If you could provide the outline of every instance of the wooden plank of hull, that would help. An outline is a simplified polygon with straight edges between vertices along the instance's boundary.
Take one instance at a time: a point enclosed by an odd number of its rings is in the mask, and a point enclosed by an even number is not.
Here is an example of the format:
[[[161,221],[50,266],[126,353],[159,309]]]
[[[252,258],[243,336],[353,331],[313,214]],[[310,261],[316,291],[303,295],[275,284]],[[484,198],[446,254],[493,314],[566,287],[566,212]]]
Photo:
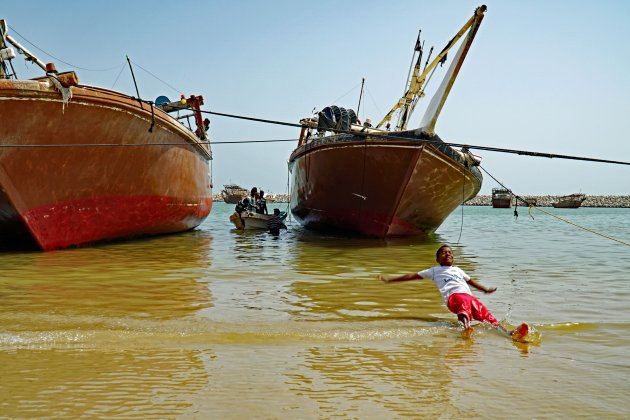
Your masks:
[[[572,194],[572,195],[560,197],[560,199],[556,202],[552,203],[553,208],[577,208],[581,207],[582,203],[585,199],[585,195],[576,194]]]
[[[222,194],[223,201],[228,204],[236,204],[243,199],[247,195],[224,194],[226,193]]]
[[[345,144],[333,144],[317,147],[293,160],[293,186],[291,198],[291,209],[297,220],[307,228],[349,231],[365,235],[380,237],[426,233],[434,231],[457,206],[478,192],[481,185],[479,180],[462,165],[447,157],[432,146],[421,146],[417,142],[397,143],[354,142]]]
[[[42,249],[47,250],[112,239],[184,231],[198,226],[208,215],[213,205],[208,163],[210,156],[193,134],[156,108],[156,125],[150,134],[151,113],[147,105],[141,110],[138,103],[109,91],[75,88],[70,102],[63,109],[59,93],[34,86],[32,82],[0,81],[0,144],[39,145],[74,144],[74,147],[4,147],[0,149],[0,185],[4,191],[6,208],[12,207]],[[18,226],[17,218],[0,218],[1,224]],[[149,143],[166,144],[162,146],[118,146],[123,145],[144,145]],[[113,146],[83,146],[92,144],[109,144]]]
[[[551,203],[554,208],[577,208],[581,207],[582,202],[580,201],[572,201],[570,202]]]
[[[493,208],[511,208],[511,198],[507,199],[494,199],[492,200],[492,204]]]

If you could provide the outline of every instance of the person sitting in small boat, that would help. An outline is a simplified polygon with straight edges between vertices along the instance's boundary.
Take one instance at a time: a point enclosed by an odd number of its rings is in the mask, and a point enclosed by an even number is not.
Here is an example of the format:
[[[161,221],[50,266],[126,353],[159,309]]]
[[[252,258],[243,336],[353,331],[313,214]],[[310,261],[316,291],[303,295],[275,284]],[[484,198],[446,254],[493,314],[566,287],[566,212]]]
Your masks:
[[[237,203],[235,207],[235,211],[234,215],[239,217],[241,224],[240,228],[237,224],[237,228],[242,229],[243,229],[245,225],[245,221],[243,218],[243,213],[247,214],[249,210],[250,205],[250,201],[249,198],[245,197]]]
[[[278,237],[280,232],[280,229],[283,224],[280,217],[280,210],[276,207],[273,214],[268,221],[267,224],[269,231],[274,237]]]
[[[259,195],[257,187],[253,187],[250,192],[249,205],[248,209],[249,211],[253,211],[255,210],[255,206],[258,199]]]
[[[266,200],[264,197],[264,191],[260,190],[255,206],[256,210],[256,213],[261,214],[269,214],[266,204]]]
[[[235,207],[235,213],[239,214],[240,216],[242,212],[247,211],[250,205],[250,201],[249,198],[245,197],[245,198],[238,202]]]

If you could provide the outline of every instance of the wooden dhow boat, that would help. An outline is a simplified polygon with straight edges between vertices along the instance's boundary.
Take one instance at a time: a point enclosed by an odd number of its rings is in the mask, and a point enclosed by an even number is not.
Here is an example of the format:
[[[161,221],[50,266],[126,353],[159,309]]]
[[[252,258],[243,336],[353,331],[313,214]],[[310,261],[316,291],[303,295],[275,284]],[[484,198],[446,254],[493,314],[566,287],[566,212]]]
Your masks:
[[[0,22],[0,242],[33,244],[44,250],[56,249],[115,239],[179,232],[195,228],[209,215],[212,205],[212,183],[209,165],[212,155],[206,139],[207,120],[202,119],[200,107],[203,103],[202,96],[191,96],[175,102],[163,101],[158,105],[115,91],[79,84],[75,72],[57,73],[52,64],[44,64],[9,35],[5,21]],[[46,72],[44,76],[29,80],[17,80],[11,60],[16,57],[15,49]],[[196,132],[185,126],[172,115],[184,111],[196,121]]]
[[[512,195],[511,191],[507,189],[497,188],[492,188],[492,204],[493,208],[511,208],[512,204]]]
[[[291,154],[289,163],[292,179],[290,208],[297,221],[307,228],[322,230],[343,231],[378,237],[432,233],[457,206],[474,197],[481,188],[482,176],[478,167],[480,159],[464,148],[457,148],[446,145],[435,132],[436,121],[483,18],[487,7],[481,5],[445,48],[429,63],[431,52],[422,70],[422,49],[419,36],[414,49],[413,70],[404,95],[376,127],[360,124],[354,111],[334,106],[325,108],[315,116],[301,120],[302,130],[297,148]],[[419,99],[425,95],[424,88],[430,76],[439,64],[445,62],[448,53],[462,38],[462,42],[430,104],[418,129],[407,129],[408,121]],[[396,112],[399,118],[395,128],[390,132],[390,121]]]
[[[226,184],[221,192],[221,196],[224,202],[230,204],[237,204],[241,200],[249,195],[249,192],[245,189],[236,184]]]
[[[558,197],[557,201],[553,202],[552,205],[555,208],[577,208],[581,207],[582,203],[586,199],[586,195],[581,193],[577,193],[559,197]]]

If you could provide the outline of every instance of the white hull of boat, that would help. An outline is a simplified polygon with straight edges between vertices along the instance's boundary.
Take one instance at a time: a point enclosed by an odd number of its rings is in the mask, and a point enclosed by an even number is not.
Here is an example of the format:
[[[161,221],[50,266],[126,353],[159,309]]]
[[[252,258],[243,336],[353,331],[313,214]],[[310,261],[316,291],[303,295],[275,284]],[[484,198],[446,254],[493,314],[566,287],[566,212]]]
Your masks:
[[[249,212],[244,212],[239,216],[235,213],[230,216],[230,220],[234,225],[237,229],[244,230],[268,230],[268,221],[274,216],[272,215],[261,214]],[[284,222],[284,217],[281,217],[281,221]]]

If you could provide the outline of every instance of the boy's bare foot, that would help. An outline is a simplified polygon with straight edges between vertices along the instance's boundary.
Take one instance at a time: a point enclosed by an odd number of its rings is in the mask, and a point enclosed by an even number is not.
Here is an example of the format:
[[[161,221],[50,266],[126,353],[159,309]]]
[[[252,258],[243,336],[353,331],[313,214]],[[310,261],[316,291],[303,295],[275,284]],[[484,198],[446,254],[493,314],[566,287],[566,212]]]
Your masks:
[[[467,327],[469,328],[465,328],[462,332],[462,337],[467,339],[471,338],[474,332],[474,329],[471,327]]]

